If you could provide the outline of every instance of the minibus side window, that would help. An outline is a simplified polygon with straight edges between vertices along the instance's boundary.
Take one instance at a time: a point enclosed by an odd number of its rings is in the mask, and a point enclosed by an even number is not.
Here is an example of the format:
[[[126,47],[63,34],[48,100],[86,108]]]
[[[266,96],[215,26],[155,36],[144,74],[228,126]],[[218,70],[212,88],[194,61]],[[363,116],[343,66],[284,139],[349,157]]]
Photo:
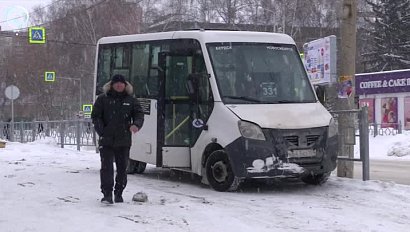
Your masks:
[[[139,43],[133,45],[132,50],[132,54],[131,77],[131,82],[134,88],[135,96],[142,96],[151,95],[152,90],[151,88],[151,92],[148,84],[149,74],[150,46],[148,43]]]
[[[99,50],[98,61],[98,68],[97,76],[96,93],[98,96],[101,92],[102,94],[102,89],[103,85],[109,81],[111,76],[111,62],[112,52],[111,47],[107,46],[101,46]]]
[[[122,75],[127,79],[125,80],[129,80],[129,76],[130,56],[131,52],[130,51],[131,49],[129,44],[121,44],[123,45],[118,45],[113,48],[113,70],[111,75],[113,76],[117,74],[120,74]]]

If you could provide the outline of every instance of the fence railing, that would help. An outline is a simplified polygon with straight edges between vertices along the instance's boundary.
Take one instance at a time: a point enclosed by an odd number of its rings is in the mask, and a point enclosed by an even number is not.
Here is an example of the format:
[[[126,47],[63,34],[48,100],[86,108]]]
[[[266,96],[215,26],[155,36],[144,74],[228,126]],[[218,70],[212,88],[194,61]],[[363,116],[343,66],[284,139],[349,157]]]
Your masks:
[[[338,160],[347,161],[360,161],[362,164],[362,178],[364,181],[370,179],[369,152],[369,130],[370,126],[368,122],[368,110],[367,106],[357,110],[347,110],[335,111],[331,112],[339,129],[339,151],[341,152],[338,157]],[[360,158],[355,158],[354,155],[353,147],[356,143],[356,137],[359,137],[359,148]],[[347,152],[344,155],[343,152]]]
[[[23,143],[30,142],[48,137],[55,138],[57,142],[62,148],[66,145],[75,145],[79,151],[81,146],[96,146],[96,134],[91,120],[79,120],[69,121],[44,121],[22,122],[17,122],[13,123],[7,122],[0,122],[0,138]]]
[[[381,124],[375,123],[369,123],[369,133],[370,135],[375,137],[378,136],[386,136],[393,135],[402,134],[403,130],[402,125],[400,122],[398,123]]]

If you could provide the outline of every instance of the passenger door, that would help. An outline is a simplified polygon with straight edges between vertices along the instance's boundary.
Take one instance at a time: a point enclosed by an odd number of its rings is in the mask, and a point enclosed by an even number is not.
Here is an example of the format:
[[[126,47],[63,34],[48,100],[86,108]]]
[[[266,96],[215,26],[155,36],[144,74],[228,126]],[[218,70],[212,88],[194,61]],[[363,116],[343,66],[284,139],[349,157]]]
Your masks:
[[[164,98],[163,99],[163,118],[161,119],[163,123],[162,140],[163,144],[162,151],[163,167],[189,168],[191,166],[190,161],[190,156],[191,134],[192,130],[191,121],[192,121],[191,116],[192,103],[186,88],[189,74],[191,71],[191,66],[192,56],[173,54],[164,54],[162,62],[165,67],[165,78],[162,89]]]

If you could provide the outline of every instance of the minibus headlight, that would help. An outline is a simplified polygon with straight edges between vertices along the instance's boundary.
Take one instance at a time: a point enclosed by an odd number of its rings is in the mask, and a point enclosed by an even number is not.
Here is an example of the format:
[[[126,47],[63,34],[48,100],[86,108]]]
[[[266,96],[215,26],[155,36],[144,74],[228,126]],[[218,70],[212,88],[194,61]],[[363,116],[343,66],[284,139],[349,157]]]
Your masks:
[[[338,131],[338,128],[336,123],[333,117],[330,121],[328,131],[328,138],[332,137],[336,135],[337,135]]]
[[[261,128],[257,125],[249,122],[243,121],[239,121],[238,124],[240,132],[241,133],[243,137],[251,139],[260,140],[266,140]]]

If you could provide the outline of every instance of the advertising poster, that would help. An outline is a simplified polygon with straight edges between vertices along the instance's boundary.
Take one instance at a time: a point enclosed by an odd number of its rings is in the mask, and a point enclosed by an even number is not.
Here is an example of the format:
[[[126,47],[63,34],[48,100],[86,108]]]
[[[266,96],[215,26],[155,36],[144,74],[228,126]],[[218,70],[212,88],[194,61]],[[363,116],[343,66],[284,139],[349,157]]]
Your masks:
[[[381,127],[384,128],[391,127],[396,128],[398,119],[397,115],[397,98],[395,97],[391,97],[389,98],[382,98],[381,101],[381,120],[382,124]]]
[[[338,93],[338,97],[341,98],[348,98],[352,95],[353,91],[353,76],[341,76],[339,79]]]
[[[360,107],[368,106],[368,122],[370,123],[374,123],[375,121],[375,99],[373,98],[367,98],[365,99],[360,99],[359,102]],[[409,99],[409,104],[410,102],[410,97]],[[409,111],[409,115],[410,117],[410,113]],[[410,111],[410,108],[409,109]]]
[[[410,97],[405,97],[404,100],[404,126],[406,130],[410,130]]]
[[[304,44],[304,63],[310,80],[312,84],[320,84],[334,82],[336,78],[336,36],[331,36],[323,38]]]

